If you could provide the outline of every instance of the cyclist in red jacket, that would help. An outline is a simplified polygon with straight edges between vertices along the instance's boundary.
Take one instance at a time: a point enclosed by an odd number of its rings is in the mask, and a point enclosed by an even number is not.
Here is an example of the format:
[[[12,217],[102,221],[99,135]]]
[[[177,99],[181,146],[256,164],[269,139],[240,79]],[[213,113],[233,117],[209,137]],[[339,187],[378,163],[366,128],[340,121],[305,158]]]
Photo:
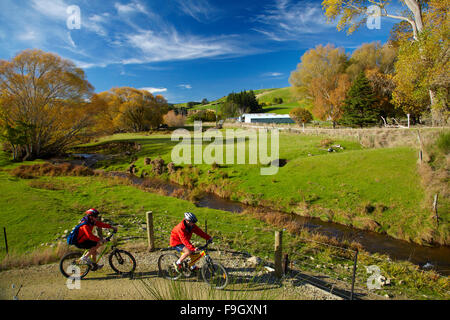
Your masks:
[[[99,219],[99,211],[95,209],[90,209],[85,212],[86,216],[81,219],[87,221],[87,224],[81,226],[78,233],[77,242],[75,246],[81,249],[89,249],[88,253],[80,259],[86,263],[93,265],[93,271],[101,269],[104,265],[98,265],[92,261],[97,261],[96,260],[97,250],[105,241],[99,238],[92,233],[93,226],[100,228],[108,228],[117,231],[117,228],[105,223],[101,222]],[[91,256],[92,260],[91,259],[89,256]]]
[[[182,267],[181,266],[182,261],[196,251],[196,248],[191,244],[190,240],[193,232],[206,240],[212,239],[212,237],[199,228],[196,224],[197,220],[198,221],[194,214],[190,212],[186,212],[184,215],[184,219],[179,224],[175,226],[171,232],[170,241],[170,246],[182,253],[181,257],[174,263],[177,271],[180,271]],[[191,268],[195,271],[196,266]]]

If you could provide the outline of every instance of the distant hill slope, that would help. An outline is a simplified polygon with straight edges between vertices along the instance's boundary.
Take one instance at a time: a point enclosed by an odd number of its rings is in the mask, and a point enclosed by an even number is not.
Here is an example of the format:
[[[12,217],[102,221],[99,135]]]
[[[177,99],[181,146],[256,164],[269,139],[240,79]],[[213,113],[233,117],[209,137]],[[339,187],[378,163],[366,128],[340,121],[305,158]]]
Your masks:
[[[290,87],[286,87],[282,88],[278,88],[262,89],[253,90],[255,94],[257,99],[259,103],[268,104],[263,107],[264,112],[269,112],[279,114],[288,114],[290,111],[292,109],[300,106],[299,102],[297,101],[292,92]],[[221,104],[225,102],[227,96],[224,96],[205,105],[196,105],[190,109],[193,110],[203,110],[205,109],[216,110],[216,108],[220,108]],[[283,103],[279,104],[272,104],[274,98],[279,98],[283,99]],[[186,103],[182,103],[174,105],[180,107],[186,107]]]

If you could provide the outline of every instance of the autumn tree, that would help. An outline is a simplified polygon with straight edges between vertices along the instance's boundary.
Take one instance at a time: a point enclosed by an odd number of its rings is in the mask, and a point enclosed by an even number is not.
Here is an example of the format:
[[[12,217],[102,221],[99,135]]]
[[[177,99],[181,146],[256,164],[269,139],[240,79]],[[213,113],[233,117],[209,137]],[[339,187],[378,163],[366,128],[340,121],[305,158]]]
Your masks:
[[[349,65],[346,71],[353,81],[360,72],[364,72],[366,76],[369,80],[376,97],[376,102],[374,106],[380,111],[380,116],[386,119],[388,117],[395,117],[402,114],[401,110],[395,108],[394,104],[391,102],[392,98],[392,94],[395,88],[394,80],[393,80],[395,68],[394,67],[398,53],[398,49],[390,41],[383,45],[379,42],[373,42],[371,43],[366,43],[362,45],[354,51],[349,61]]]
[[[397,55],[397,48],[388,42],[383,45],[378,41],[376,42],[368,43],[364,43],[353,52],[349,60],[349,64],[346,71],[350,75],[352,82],[358,76],[361,71],[376,70],[380,73],[385,75],[394,73],[394,66]]]
[[[425,111],[431,111],[433,125],[445,125],[450,119],[450,112],[448,102],[450,83],[448,72],[450,68],[450,34],[449,30],[450,22],[447,12],[450,2],[446,0],[441,2],[433,0],[429,4],[428,9],[424,16],[424,27],[422,32],[418,35],[417,40],[412,42],[407,40],[407,36],[400,36],[398,61],[395,65],[396,73],[394,80],[396,87],[393,93],[393,102],[407,113],[412,114],[413,119],[420,116]],[[408,29],[403,32],[408,35]]]
[[[63,59],[56,55],[38,50],[26,50],[21,52],[9,61],[0,60],[0,126],[3,138],[7,141],[14,157],[20,159],[33,159],[60,153],[69,146],[80,141],[91,122],[88,107],[93,88],[86,78],[82,69],[76,67],[73,62]]]
[[[394,102],[403,106],[406,112],[413,110],[418,113],[418,105],[429,106],[434,124],[446,122],[445,115],[449,114],[448,105],[448,84],[446,80],[447,76],[442,77],[442,70],[448,70],[448,54],[449,50],[448,41],[449,37],[448,30],[449,23],[448,16],[449,0],[399,0],[408,9],[401,14],[394,14],[389,7],[391,0],[323,0],[322,5],[326,16],[329,21],[339,18],[337,30],[347,29],[350,34],[367,22],[369,6],[377,5],[380,16],[398,20],[399,24],[394,29],[394,43],[405,48],[399,56],[398,67],[406,69],[410,67],[410,71],[404,70],[403,75],[412,74],[417,64],[424,64],[418,68],[426,72],[416,76],[414,80],[399,76],[395,81],[398,88],[404,85],[406,89],[395,92]],[[407,81],[422,83],[415,89],[408,87]],[[423,101],[424,88],[428,94],[428,101]],[[447,69],[434,68],[434,66],[447,67]],[[430,38],[427,33],[434,34]]]
[[[110,126],[114,132],[138,132],[156,128],[163,122],[163,115],[168,111],[168,105],[164,97],[159,95],[155,96],[148,91],[127,87],[111,88],[109,91],[100,93],[93,99],[93,103],[96,103],[100,112],[97,119],[99,125]]]
[[[337,28],[339,31],[347,29],[347,33],[351,34],[361,26],[366,24],[369,14],[374,12],[369,11],[370,7],[376,5],[379,9],[379,13],[381,17],[385,17],[402,21],[409,24],[413,32],[413,37],[416,41],[418,39],[418,35],[423,29],[423,13],[422,9],[426,1],[418,0],[399,0],[402,4],[406,5],[408,11],[401,14],[392,13],[389,7],[392,1],[390,0],[323,0],[322,4],[325,14],[329,22],[339,17]]]
[[[293,88],[295,96],[300,99],[305,99],[313,103],[314,106],[312,110],[313,114],[322,120],[331,120],[334,128],[342,113],[340,107],[350,83],[348,77],[344,73],[348,64],[348,58],[343,49],[337,48],[330,44],[326,46],[319,45],[315,48],[307,51],[301,58],[296,70],[291,73],[289,81]]]
[[[295,108],[291,110],[289,114],[292,119],[298,124],[302,124],[304,130],[304,128],[305,124],[311,122],[313,119],[313,117],[310,111],[304,108],[298,107],[300,108]]]
[[[176,114],[174,110],[172,110],[163,116],[163,120],[165,124],[166,124],[170,127],[180,127],[184,126],[186,119],[186,117],[181,114]]]

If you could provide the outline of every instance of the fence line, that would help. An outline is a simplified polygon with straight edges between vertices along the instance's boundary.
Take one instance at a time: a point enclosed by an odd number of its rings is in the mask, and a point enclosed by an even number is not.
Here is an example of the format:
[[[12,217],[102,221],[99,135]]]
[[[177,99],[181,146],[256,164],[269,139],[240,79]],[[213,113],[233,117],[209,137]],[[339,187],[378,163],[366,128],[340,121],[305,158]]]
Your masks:
[[[368,280],[371,274],[366,271],[369,266],[371,261],[377,261],[389,266],[394,262],[387,258],[378,257],[368,254],[359,252],[356,258],[356,250],[298,236],[294,237],[306,245],[299,248],[284,244],[284,250],[287,250],[292,267],[292,272],[296,266],[300,268],[301,276],[311,280],[312,285],[318,286],[327,291],[339,290],[335,283],[328,286],[321,284],[325,282],[321,277],[325,275],[330,279],[351,288],[343,290],[350,294],[345,297],[350,299],[369,295],[381,298],[385,298],[377,293],[380,288],[384,292],[395,292],[398,288],[384,286],[372,290],[368,288]],[[153,222],[156,226],[153,238],[159,242],[166,243],[168,245],[170,233],[167,224],[182,220],[178,217],[162,213],[158,213],[153,215]],[[266,236],[270,233],[281,230],[274,227],[245,227],[238,231],[225,231],[217,230],[218,235],[214,237],[220,241],[221,235],[226,236],[238,235],[244,237],[247,231],[251,231],[255,233],[254,237],[258,237],[264,234]],[[230,225],[213,219],[205,219],[205,228],[212,229],[218,226],[225,225]],[[407,287],[401,287],[400,290],[404,293],[418,294]],[[389,271],[383,266],[380,267],[382,274],[388,275]],[[236,241],[232,241],[233,245],[243,249]],[[317,264],[309,262],[312,257],[317,260]],[[305,274],[304,271],[309,272],[317,273],[318,275]],[[127,215],[138,219],[138,215]],[[411,270],[411,266],[405,266],[406,270]],[[306,268],[302,273],[301,265]],[[267,251],[268,247],[260,249]],[[365,262],[361,262],[361,258],[364,258]],[[161,220],[161,218],[166,218],[166,220]],[[302,279],[304,282],[309,280]],[[314,246],[308,246],[309,243]]]

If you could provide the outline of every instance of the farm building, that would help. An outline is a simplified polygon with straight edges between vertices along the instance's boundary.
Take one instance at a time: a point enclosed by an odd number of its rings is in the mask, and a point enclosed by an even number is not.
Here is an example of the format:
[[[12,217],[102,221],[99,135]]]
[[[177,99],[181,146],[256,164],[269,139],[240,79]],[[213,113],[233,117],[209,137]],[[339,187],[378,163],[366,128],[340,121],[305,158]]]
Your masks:
[[[290,117],[289,115],[285,114],[263,113],[256,113],[252,114],[244,114],[238,118],[240,122],[251,123],[294,123],[294,122]]]

